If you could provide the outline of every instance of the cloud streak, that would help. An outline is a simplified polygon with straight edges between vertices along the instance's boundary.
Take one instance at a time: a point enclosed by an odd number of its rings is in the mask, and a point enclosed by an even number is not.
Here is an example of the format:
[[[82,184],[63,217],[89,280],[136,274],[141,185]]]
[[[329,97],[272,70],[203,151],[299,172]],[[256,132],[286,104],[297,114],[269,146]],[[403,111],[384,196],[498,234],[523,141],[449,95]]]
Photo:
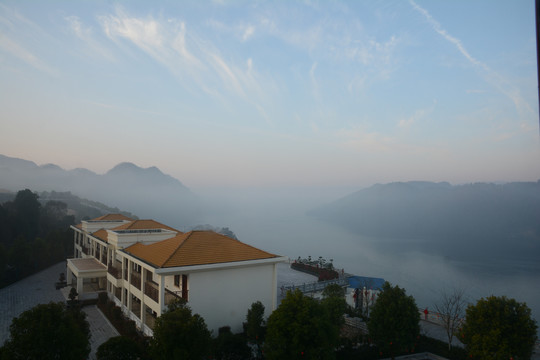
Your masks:
[[[35,30],[37,26],[29,20],[13,10],[4,5],[0,5],[1,13],[10,13],[9,15],[5,16],[0,15],[0,24],[2,25],[0,28],[0,50],[22,61],[28,65],[38,70],[54,76],[58,75],[58,71],[49,65],[26,46],[22,45],[25,42],[18,39],[25,34],[18,33],[13,36],[9,33],[18,28],[30,28]]]
[[[227,98],[231,96],[248,102],[264,116],[264,106],[266,95],[260,83],[258,74],[252,58],[244,59],[242,63],[237,64],[231,60],[226,60],[219,50],[211,41],[199,37],[195,31],[189,31],[186,22],[174,19],[162,19],[149,16],[145,17],[136,17],[127,14],[121,7],[117,7],[116,12],[99,18],[103,31],[109,39],[120,45],[126,43],[131,44],[149,56],[179,78],[181,84],[186,83],[196,83],[199,90],[217,99],[224,104],[228,102]],[[244,30],[243,40],[249,39],[255,31],[251,25]],[[214,22],[211,26],[218,26]],[[188,91],[194,90],[191,86]]]
[[[421,7],[413,0],[409,0],[412,7],[417,11],[424,16],[435,32],[436,32],[446,40],[454,45],[461,54],[473,65],[484,71],[486,81],[511,100],[520,115],[526,117],[536,116],[530,105],[527,102],[520,93],[519,89],[507,81],[496,72],[491,69],[488,65],[472,56],[463,44],[461,40],[449,34],[442,26],[427,10]]]

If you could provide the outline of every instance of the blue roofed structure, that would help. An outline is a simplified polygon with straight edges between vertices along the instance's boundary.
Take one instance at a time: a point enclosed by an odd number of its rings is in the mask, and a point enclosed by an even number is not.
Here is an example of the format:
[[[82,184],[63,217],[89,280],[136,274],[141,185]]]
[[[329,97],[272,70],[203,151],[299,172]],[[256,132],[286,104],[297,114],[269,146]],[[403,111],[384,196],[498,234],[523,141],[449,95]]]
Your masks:
[[[364,288],[374,290],[381,290],[385,280],[381,278],[366,277],[360,276],[351,276],[347,278],[349,283],[349,288],[360,289]]]

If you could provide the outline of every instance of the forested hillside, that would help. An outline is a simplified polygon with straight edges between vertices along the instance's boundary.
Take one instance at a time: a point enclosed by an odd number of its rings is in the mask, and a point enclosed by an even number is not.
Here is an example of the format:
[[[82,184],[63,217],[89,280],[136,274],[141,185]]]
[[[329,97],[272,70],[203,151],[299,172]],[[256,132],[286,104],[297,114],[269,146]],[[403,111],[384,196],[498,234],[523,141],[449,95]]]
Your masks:
[[[310,214],[320,219],[338,224],[357,234],[380,239],[403,239],[403,244],[421,246],[424,251],[432,250],[446,255],[465,254],[469,253],[474,256],[513,256],[540,257],[540,182],[527,182],[500,184],[479,183],[453,186],[447,183],[415,182],[398,182],[386,184],[378,184],[350,195],[313,211]]]

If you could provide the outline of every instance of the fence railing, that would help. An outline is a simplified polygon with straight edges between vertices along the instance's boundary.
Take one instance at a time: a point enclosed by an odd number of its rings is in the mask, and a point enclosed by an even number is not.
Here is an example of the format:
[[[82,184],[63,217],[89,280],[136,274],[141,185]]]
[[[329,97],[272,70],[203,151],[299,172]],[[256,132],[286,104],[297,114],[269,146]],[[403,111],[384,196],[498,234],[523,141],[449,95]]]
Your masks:
[[[140,290],[141,288],[141,276],[139,273],[133,272],[131,274],[131,284],[136,287],[136,288]]]
[[[281,287],[281,295],[285,295],[289,291],[294,291],[298,289],[303,293],[309,293],[322,291],[326,286],[336,284],[342,286],[348,285],[348,280],[345,278],[340,278],[338,279],[323,281],[318,282],[306,283],[299,285],[285,285]]]
[[[151,282],[147,281],[145,283],[144,291],[145,295],[149,296],[149,297],[157,303],[159,303],[159,292],[158,288]]]
[[[120,279],[122,274],[122,270],[115,267],[111,264],[109,264],[108,269],[107,268],[108,272],[109,273],[115,277],[116,279]]]

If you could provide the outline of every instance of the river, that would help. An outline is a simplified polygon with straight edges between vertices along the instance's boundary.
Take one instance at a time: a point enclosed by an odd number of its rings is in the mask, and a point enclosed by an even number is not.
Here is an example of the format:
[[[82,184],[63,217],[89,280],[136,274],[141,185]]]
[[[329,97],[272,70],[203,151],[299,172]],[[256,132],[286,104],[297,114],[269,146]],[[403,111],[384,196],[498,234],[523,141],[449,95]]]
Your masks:
[[[454,289],[464,289],[468,301],[473,303],[480,298],[492,295],[504,295],[526,303],[531,309],[534,317],[540,322],[540,260],[506,259],[487,259],[479,254],[464,254],[461,258],[450,257],[436,251],[423,251],[420,243],[404,239],[387,239],[369,238],[354,234],[334,225],[319,221],[305,214],[307,210],[347,194],[339,191],[305,191],[276,189],[271,191],[241,190],[223,192],[217,191],[208,193],[207,202],[213,204],[213,209],[204,220],[209,224],[228,227],[238,236],[239,240],[273,253],[288,256],[292,259],[311,256],[315,258],[321,256],[328,260],[332,259],[335,266],[355,275],[379,277],[406,289],[407,293],[413,296],[420,308],[427,307],[431,309],[443,291],[450,292]]]

